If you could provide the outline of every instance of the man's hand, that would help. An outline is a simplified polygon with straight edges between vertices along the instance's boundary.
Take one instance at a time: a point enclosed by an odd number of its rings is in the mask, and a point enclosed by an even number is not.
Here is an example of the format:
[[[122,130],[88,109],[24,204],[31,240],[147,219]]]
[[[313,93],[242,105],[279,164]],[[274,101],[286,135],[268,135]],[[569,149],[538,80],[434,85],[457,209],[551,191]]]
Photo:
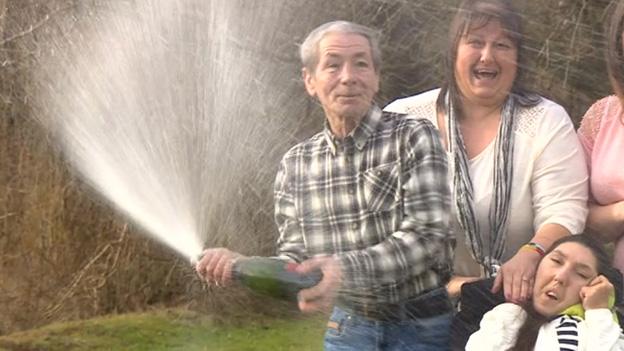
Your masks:
[[[521,304],[526,301],[531,297],[533,291],[534,279],[539,262],[541,258],[539,253],[528,250],[520,249],[511,259],[501,266],[492,287],[492,292],[497,293],[501,288],[504,288],[505,299],[510,302],[517,304]]]
[[[227,286],[231,284],[232,280],[232,271],[233,263],[239,258],[244,257],[240,254],[229,250],[225,248],[214,248],[203,251],[201,260],[196,265],[196,271],[198,275],[208,283],[213,283],[218,286]]]
[[[303,312],[330,311],[333,306],[335,298],[341,286],[342,280],[342,276],[341,267],[339,261],[333,257],[329,256],[310,259],[303,262],[297,267],[296,271],[301,274],[307,274],[320,269],[323,275],[322,280],[315,286],[308,289],[301,290],[298,295],[299,309]]]
[[[609,308],[609,296],[614,293],[614,288],[607,278],[602,275],[599,275],[591,281],[589,285],[582,288],[579,293],[584,310],[605,308]]]

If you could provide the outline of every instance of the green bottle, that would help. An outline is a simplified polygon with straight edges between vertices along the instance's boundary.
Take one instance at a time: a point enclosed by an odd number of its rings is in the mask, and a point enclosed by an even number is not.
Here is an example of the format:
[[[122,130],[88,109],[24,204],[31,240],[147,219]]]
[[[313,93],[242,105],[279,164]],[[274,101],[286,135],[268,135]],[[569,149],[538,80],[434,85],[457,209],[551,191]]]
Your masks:
[[[312,287],[318,284],[322,278],[322,274],[319,270],[306,275],[299,274],[293,270],[296,264],[283,261],[277,258],[257,257],[248,257],[239,259],[234,263],[233,270],[233,279],[253,291],[263,295],[267,295],[275,298],[291,300],[296,300],[297,294],[300,290]]]

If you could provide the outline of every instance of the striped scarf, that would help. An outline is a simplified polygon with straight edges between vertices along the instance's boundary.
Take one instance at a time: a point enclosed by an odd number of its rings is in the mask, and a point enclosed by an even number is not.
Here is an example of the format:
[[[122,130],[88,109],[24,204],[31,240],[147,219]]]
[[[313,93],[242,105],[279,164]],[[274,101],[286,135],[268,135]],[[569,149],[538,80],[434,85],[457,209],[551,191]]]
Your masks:
[[[504,252],[507,230],[507,221],[511,199],[511,190],[513,178],[514,134],[514,119],[515,105],[513,96],[508,97],[503,107],[499,129],[495,141],[495,153],[493,165],[493,194],[488,217],[491,232],[490,232],[488,243],[481,234],[474,206],[474,197],[473,184],[470,176],[468,159],[454,108],[448,95],[446,99],[447,123],[449,134],[449,149],[451,153],[450,165],[453,175],[453,194],[459,222],[466,235],[466,242],[476,260],[483,268],[488,277],[496,274],[497,269],[501,263],[501,258]]]

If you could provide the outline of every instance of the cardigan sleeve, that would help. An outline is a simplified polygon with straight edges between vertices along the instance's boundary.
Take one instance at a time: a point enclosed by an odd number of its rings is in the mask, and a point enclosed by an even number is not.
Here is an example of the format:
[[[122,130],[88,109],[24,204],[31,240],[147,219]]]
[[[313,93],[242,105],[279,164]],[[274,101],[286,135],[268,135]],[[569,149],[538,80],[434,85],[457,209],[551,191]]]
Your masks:
[[[440,90],[441,89],[434,89],[411,96],[402,98],[395,100],[384,107],[383,111],[413,115],[419,118],[425,118],[430,120],[437,129],[436,114],[436,103]]]
[[[566,111],[561,106],[551,102],[545,106],[544,115],[539,119],[535,137],[535,145],[533,157],[533,169],[531,185],[533,195],[534,227],[537,230],[544,225],[549,223],[562,225],[573,234],[583,232],[587,215],[588,183],[588,174],[584,154],[571,121]]]
[[[527,315],[526,311],[518,305],[510,303],[503,303],[486,313],[481,321],[479,330],[471,335],[466,345],[466,351],[501,351],[510,349],[516,342],[518,332],[526,319]]]
[[[602,117],[606,113],[608,105],[613,98],[618,99],[614,97],[608,97],[597,101],[590,107],[582,118],[578,131],[577,131],[579,140],[582,146],[589,165],[592,163],[590,161],[592,153],[595,139],[600,129]]]
[[[607,309],[592,309],[585,312],[586,336],[580,336],[586,345],[584,350],[607,351],[624,350],[624,341],[622,338],[622,333],[620,327],[614,320],[611,311]]]

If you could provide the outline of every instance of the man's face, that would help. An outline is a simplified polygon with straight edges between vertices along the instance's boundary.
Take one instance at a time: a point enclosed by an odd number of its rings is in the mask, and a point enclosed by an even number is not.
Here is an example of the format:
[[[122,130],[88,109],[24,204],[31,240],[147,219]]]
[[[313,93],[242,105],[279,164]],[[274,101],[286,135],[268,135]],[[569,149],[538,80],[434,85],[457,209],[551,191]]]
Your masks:
[[[324,110],[326,116],[329,120],[344,119],[359,120],[367,113],[379,88],[379,76],[374,66],[368,39],[358,34],[334,33],[329,33],[319,42],[318,55],[318,63],[313,73],[303,68],[303,76],[306,88],[309,94],[318,98]]]

